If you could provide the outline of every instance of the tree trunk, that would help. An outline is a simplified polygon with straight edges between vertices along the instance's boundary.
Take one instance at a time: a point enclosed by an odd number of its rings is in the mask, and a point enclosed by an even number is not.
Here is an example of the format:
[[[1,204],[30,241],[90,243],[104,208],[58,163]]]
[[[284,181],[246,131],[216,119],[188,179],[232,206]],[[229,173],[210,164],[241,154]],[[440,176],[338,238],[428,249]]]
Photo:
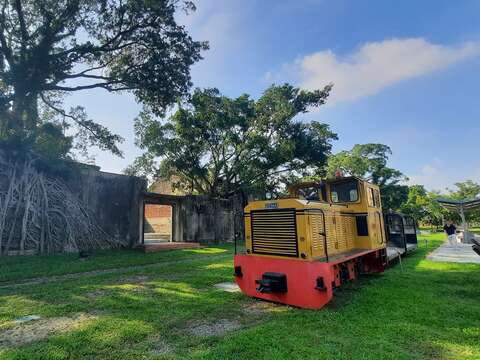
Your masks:
[[[19,94],[16,90],[15,97],[13,102],[12,113],[13,121],[16,123],[11,125],[17,130],[21,129],[22,130],[32,131],[35,130],[38,122],[38,94],[35,93],[31,94],[25,94],[20,91]]]

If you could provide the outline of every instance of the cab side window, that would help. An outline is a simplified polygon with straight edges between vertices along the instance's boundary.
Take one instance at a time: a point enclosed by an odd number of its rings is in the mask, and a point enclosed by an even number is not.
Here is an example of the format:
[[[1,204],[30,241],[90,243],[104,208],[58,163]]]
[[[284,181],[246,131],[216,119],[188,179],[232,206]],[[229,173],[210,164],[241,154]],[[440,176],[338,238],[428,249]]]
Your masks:
[[[375,207],[375,200],[374,193],[374,189],[369,187],[368,190],[368,205],[371,207]]]
[[[381,206],[381,200],[379,190],[375,189],[374,190],[374,197],[375,207],[380,208]]]
[[[381,204],[379,191],[373,188],[368,187],[368,204],[371,208],[372,207],[380,208]]]

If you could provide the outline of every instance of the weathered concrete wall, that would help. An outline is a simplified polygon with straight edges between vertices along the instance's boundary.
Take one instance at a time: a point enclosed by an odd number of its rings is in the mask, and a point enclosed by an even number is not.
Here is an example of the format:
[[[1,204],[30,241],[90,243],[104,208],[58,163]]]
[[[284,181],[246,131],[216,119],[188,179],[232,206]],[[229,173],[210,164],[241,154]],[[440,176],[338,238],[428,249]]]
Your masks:
[[[211,198],[207,196],[196,196],[192,195],[182,196],[166,195],[151,193],[147,193],[144,199],[144,203],[171,205],[173,209],[173,241],[182,242],[216,243],[233,242],[235,238],[239,239],[243,238],[243,203],[240,197],[233,197],[229,199],[223,199]]]
[[[141,237],[140,228],[140,221],[139,214],[141,213],[142,197],[147,185],[145,181],[136,177],[122,175],[103,172],[99,171],[92,167],[80,170],[79,175],[68,179],[68,184],[73,192],[77,193],[79,197],[82,201],[95,215],[99,225],[106,233],[125,246],[132,246],[136,244]]]

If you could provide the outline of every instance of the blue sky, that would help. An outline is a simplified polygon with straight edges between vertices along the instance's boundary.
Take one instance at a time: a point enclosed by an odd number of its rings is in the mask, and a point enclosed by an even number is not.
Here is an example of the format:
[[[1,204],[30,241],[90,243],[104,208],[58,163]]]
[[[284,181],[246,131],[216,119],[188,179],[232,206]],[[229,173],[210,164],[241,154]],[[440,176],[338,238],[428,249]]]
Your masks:
[[[246,92],[257,98],[266,87],[273,83],[289,82],[305,88],[318,88],[330,82],[334,82],[334,90],[328,105],[302,117],[302,121],[317,120],[328,123],[340,138],[334,145],[335,151],[351,148],[355,143],[378,142],[389,145],[393,152],[390,164],[408,175],[411,183],[423,183],[430,189],[442,190],[456,182],[468,179],[480,182],[480,159],[479,155],[480,117],[479,97],[480,75],[480,1],[436,1],[288,0],[221,0],[196,0],[197,10],[193,15],[179,17],[196,40],[209,40],[212,49],[204,53],[204,59],[191,69],[195,87],[218,87],[225,95],[236,96]],[[68,104],[83,104],[92,118],[108,126],[127,140],[122,146],[126,158],[120,159],[93,149],[98,164],[106,171],[119,172],[141,152],[133,144],[133,120],[141,107],[128,95],[111,95],[100,90],[76,94],[68,99]]]

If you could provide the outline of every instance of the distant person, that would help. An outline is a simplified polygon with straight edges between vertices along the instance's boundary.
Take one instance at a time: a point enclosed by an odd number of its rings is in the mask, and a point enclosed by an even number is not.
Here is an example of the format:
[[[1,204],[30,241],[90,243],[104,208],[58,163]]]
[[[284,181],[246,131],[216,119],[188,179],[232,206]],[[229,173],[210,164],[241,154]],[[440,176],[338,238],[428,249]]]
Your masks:
[[[450,220],[444,225],[443,229],[445,232],[447,236],[448,241],[450,245],[457,245],[456,231],[456,227],[455,226],[451,220]]]

